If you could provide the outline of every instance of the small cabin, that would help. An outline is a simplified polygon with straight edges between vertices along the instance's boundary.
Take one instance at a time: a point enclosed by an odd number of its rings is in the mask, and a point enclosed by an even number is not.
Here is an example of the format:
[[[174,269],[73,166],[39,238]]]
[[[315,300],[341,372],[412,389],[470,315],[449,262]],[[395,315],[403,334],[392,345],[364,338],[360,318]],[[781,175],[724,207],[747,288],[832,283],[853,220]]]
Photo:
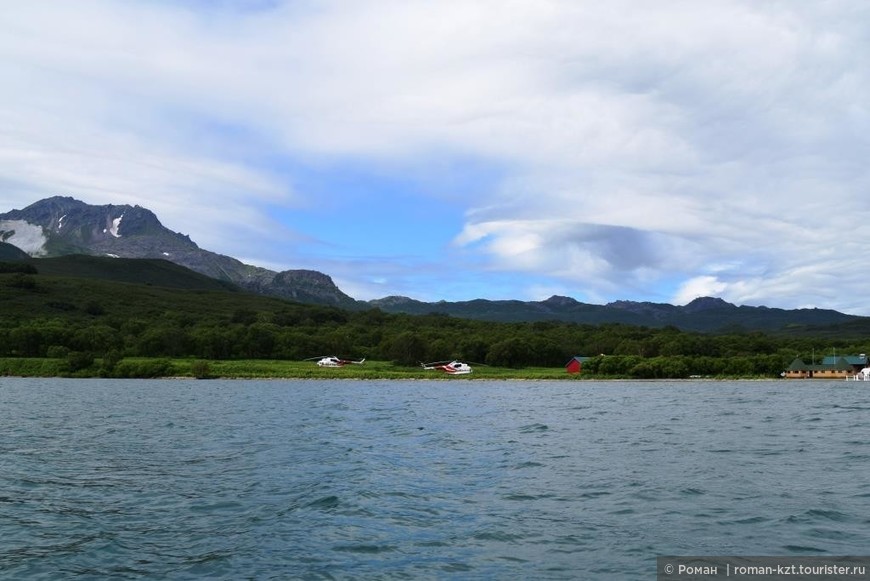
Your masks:
[[[868,366],[868,358],[866,354],[854,356],[828,356],[823,358],[821,364],[806,364],[801,358],[796,358],[783,373],[783,377],[790,379],[844,379],[855,376],[864,368]]]
[[[591,358],[589,357],[576,356],[569,360],[565,366],[567,373],[573,374],[577,374],[581,373],[583,364]]]

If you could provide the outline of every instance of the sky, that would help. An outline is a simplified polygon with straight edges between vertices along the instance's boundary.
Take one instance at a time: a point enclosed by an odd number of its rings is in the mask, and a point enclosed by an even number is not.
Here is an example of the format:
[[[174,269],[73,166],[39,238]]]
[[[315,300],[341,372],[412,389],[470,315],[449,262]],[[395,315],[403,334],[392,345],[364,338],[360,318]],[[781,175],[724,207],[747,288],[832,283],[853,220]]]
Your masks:
[[[556,294],[595,304],[629,300],[685,304],[700,296],[717,296],[735,304],[787,308],[826,308],[870,316],[870,279],[866,273],[870,215],[870,4],[862,0],[658,0],[353,0],[33,0],[4,3],[0,15],[0,212],[22,208],[44,197],[67,194],[90,204],[138,204],[154,211],[166,227],[190,236],[201,247],[275,270],[306,268],[328,273],[344,292],[363,301],[397,294],[425,301],[487,299],[541,300]]]

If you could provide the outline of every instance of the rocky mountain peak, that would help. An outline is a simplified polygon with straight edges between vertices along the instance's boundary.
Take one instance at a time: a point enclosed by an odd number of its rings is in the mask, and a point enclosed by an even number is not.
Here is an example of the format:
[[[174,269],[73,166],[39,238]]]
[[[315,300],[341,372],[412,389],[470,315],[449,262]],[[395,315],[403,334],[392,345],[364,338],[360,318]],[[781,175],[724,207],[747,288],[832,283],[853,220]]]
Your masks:
[[[15,210],[12,212],[20,212],[27,215],[36,216],[61,212],[65,213],[73,210],[87,207],[87,204],[77,199],[70,196],[54,196],[36,202],[26,207],[22,210]]]
[[[419,302],[406,296],[390,295],[382,298],[369,301],[370,304],[379,308],[384,308],[395,307]]]
[[[733,308],[736,306],[720,298],[712,297],[699,297],[690,302],[683,307],[682,310],[687,313],[695,313],[712,309]]]
[[[41,227],[46,238],[46,246],[40,254],[57,255],[70,253],[72,249],[83,250],[92,244],[139,234],[157,235],[173,234],[163,226],[153,212],[139,206],[121,205],[112,205],[92,206],[69,196],[55,196],[34,203],[21,210],[14,210],[2,215],[2,219],[8,222],[23,222],[32,227]],[[50,243],[63,240],[60,249]],[[16,224],[7,224],[8,229]]]
[[[189,237],[165,228],[152,210],[136,205],[90,205],[71,197],[55,196],[34,203],[21,210],[14,210],[0,215],[0,241],[12,244],[34,256],[52,256],[79,254],[125,258],[142,258],[167,260],[213,278],[230,282],[252,292],[303,302],[355,307],[357,302],[337,288],[329,276],[313,270],[291,270],[278,273],[262,268],[244,264],[235,258],[200,249]]]
[[[558,295],[554,295],[541,302],[547,305],[553,307],[567,307],[574,306],[580,303],[571,297],[562,296]]]

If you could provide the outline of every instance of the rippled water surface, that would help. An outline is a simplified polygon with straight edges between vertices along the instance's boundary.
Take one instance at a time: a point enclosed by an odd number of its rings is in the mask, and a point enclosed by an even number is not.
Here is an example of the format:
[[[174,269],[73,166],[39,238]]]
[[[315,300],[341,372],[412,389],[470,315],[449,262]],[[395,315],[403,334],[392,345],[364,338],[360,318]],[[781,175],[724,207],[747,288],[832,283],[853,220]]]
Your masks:
[[[857,382],[725,382],[239,381],[0,380],[0,575],[10,578],[245,578],[546,579],[654,579],[656,555],[865,555],[870,544],[870,389]]]

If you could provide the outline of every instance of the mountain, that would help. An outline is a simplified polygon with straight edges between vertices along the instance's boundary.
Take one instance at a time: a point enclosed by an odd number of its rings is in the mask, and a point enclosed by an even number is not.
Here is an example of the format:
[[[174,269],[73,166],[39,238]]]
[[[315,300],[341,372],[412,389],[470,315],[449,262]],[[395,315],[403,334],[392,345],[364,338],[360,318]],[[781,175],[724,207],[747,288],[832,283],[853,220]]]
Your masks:
[[[612,323],[658,328],[672,326],[685,330],[706,332],[749,331],[784,331],[797,328],[837,325],[865,320],[865,318],[822,309],[807,309],[789,310],[764,307],[737,306],[718,298],[701,297],[684,306],[647,302],[617,301],[602,306],[582,303],[568,297],[554,296],[543,301],[527,302],[512,300],[481,300],[426,303],[403,297],[392,296],[368,302],[373,306],[390,313],[425,314],[437,313],[466,318],[498,322],[563,321],[596,325]]]
[[[165,228],[152,211],[139,206],[121,205],[92,206],[70,197],[52,197],[35,203],[23,209],[0,214],[0,261],[19,260],[30,256],[43,258],[34,261],[40,273],[78,276],[161,285],[178,278],[177,288],[211,288],[208,280],[172,270],[166,261],[173,263],[220,282],[226,290],[240,289],[264,295],[306,303],[329,305],[347,309],[376,308],[389,313],[425,314],[438,313],[463,318],[499,322],[563,321],[595,325],[613,323],[658,328],[668,326],[703,332],[754,331],[799,331],[810,328],[862,328],[870,323],[870,319],[822,309],[787,310],[763,307],[737,306],[718,298],[701,297],[684,306],[648,302],[618,301],[603,305],[585,304],[568,297],[554,296],[542,301],[492,300],[480,299],[468,301],[427,303],[405,297],[393,296],[367,302],[357,301],[342,292],[326,274],[310,270],[291,270],[278,272],[245,264],[236,259],[199,248],[189,237]],[[114,261],[109,258],[147,259],[151,262]],[[74,258],[67,255],[89,255],[92,259]],[[54,263],[52,257],[68,257]]]
[[[137,205],[90,205],[70,197],[56,196],[39,201],[23,209],[0,214],[0,241],[13,245],[34,257],[54,257],[75,254],[120,258],[159,259],[169,261],[211,278],[230,283],[248,291],[300,302],[332,305],[347,308],[357,307],[356,301],[341,291],[326,274],[310,270],[290,270],[279,272],[245,264],[234,258],[199,248],[188,236],[170,230],[163,226],[153,212]]]

